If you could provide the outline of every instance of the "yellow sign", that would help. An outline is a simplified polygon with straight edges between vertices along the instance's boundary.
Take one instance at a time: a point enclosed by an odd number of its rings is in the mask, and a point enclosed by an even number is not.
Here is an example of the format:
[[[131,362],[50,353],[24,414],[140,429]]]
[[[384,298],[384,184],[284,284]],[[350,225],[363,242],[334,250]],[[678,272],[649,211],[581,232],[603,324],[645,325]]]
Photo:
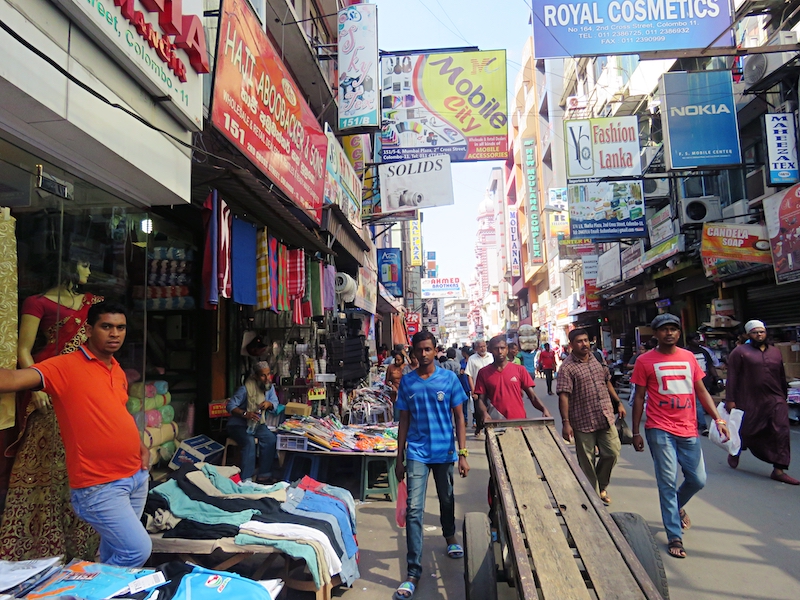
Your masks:
[[[548,212],[549,228],[549,237],[554,238],[560,236],[564,238],[569,238],[570,231],[569,214],[566,210],[564,211],[556,211]]]
[[[312,388],[308,392],[308,401],[325,400],[326,398],[326,389],[327,388],[324,386]]]
[[[422,266],[423,260],[421,226],[420,220],[418,218],[409,222],[409,231],[410,259],[409,263],[411,267]]]

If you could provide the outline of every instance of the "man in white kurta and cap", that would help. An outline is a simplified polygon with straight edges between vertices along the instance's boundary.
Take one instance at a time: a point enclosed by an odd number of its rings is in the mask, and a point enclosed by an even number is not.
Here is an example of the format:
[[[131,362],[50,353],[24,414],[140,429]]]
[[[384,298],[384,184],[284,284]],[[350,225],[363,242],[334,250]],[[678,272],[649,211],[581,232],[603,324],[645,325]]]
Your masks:
[[[740,429],[743,450],[748,449],[757,458],[774,466],[770,476],[773,480],[792,485],[800,485],[800,481],[786,474],[790,461],[790,434],[787,399],[788,389],[781,352],[773,345],[768,344],[765,324],[758,320],[750,320],[744,326],[750,342],[739,346],[729,354],[727,364],[726,407],[728,411],[738,408],[744,411],[744,416]],[[727,457],[729,466],[734,469],[739,466],[739,455]]]

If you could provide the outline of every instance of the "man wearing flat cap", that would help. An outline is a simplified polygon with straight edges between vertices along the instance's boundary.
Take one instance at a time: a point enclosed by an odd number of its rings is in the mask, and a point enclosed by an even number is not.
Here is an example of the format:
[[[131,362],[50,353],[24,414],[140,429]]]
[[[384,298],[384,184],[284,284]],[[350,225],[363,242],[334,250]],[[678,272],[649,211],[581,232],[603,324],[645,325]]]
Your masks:
[[[745,330],[750,342],[737,347],[729,354],[726,391],[726,407],[729,411],[735,407],[745,411],[740,430],[743,450],[748,449],[757,458],[774,466],[770,477],[774,480],[792,485],[800,485],[800,481],[786,474],[790,461],[790,434],[787,399],[788,388],[781,353],[775,346],[767,343],[767,333],[763,321],[752,320],[745,323]],[[728,456],[728,463],[731,468],[738,468],[739,456]]]
[[[658,315],[650,324],[659,346],[637,358],[631,380],[636,386],[632,420],[635,450],[641,452],[644,448],[644,441],[639,431],[646,391],[648,395],[646,414],[645,434],[653,461],[663,523],[667,534],[669,555],[678,558],[685,558],[682,530],[689,529],[691,523],[684,507],[693,496],[703,488],[706,482],[706,473],[698,430],[695,402],[699,400],[705,410],[716,422],[721,435],[728,436],[725,421],[721,419],[703,382],[704,374],[692,352],[677,346],[681,333],[681,322],[677,316],[667,313]],[[678,486],[678,465],[683,473],[683,482]]]

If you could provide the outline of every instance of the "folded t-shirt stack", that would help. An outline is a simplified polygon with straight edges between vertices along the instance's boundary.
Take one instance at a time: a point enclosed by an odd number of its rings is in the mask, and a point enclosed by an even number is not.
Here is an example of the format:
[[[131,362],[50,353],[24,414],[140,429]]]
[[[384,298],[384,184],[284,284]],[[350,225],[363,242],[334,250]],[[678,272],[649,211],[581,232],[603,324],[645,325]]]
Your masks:
[[[191,295],[192,275],[194,251],[169,247],[156,247],[148,255],[148,271],[147,286],[135,286],[133,291],[134,299],[134,305],[137,309],[158,310],[190,310],[196,307],[195,299]]]

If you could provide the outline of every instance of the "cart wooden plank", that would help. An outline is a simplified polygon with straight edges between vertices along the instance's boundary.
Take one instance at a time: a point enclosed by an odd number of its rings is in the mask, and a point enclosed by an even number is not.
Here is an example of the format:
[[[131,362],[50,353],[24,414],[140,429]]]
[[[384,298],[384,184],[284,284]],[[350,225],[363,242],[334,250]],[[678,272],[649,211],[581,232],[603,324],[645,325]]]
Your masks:
[[[595,508],[582,488],[576,484],[575,476],[558,448],[559,442],[553,438],[551,429],[543,427],[525,427],[522,431],[533,451],[540,468],[562,514],[586,570],[599,597],[623,600],[641,600],[645,595],[620,554],[616,549],[608,531],[600,519]]]
[[[567,600],[590,599],[590,595],[554,510],[551,501],[537,472],[533,458],[521,430],[517,428],[511,428],[498,438],[516,504],[526,535],[534,569],[545,600]]]

